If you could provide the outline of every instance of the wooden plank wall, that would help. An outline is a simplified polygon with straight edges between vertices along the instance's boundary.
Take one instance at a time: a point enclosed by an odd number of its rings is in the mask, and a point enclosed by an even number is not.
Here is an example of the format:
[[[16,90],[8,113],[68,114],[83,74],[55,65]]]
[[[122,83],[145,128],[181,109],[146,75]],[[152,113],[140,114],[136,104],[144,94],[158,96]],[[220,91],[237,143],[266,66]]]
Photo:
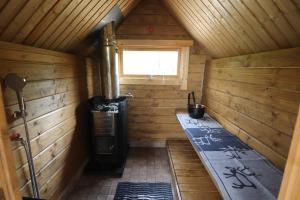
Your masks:
[[[190,49],[188,84],[188,90],[180,90],[180,86],[146,85],[121,85],[121,93],[124,94],[130,91],[135,97],[129,101],[129,133],[131,141],[136,140],[159,141],[163,141],[168,138],[186,138],[176,118],[175,114],[176,108],[186,108],[187,102],[187,92],[194,90],[200,102],[202,80],[203,76],[205,62],[207,57],[203,50],[196,46]],[[170,15],[164,6],[157,0],[142,0],[128,16],[117,30],[117,38],[128,39],[190,39],[190,37],[184,29]],[[153,27],[150,34],[149,27]]]
[[[42,198],[49,199],[57,199],[70,180],[75,174],[79,168],[87,158],[84,140],[87,132],[85,112],[85,102],[89,96],[93,95],[96,90],[93,86],[93,64],[91,60],[67,54],[4,42],[0,42],[0,77],[3,78],[8,73],[13,72],[19,75],[27,78],[28,82],[23,92],[27,108],[27,116],[35,167],[37,174],[38,184]],[[16,166],[20,189],[23,195],[27,195],[30,193],[29,172],[24,148],[17,142],[12,142],[12,148]],[[16,95],[10,88],[4,88],[4,93],[5,107],[9,123],[10,131],[20,133],[25,136],[24,127],[20,118],[16,120],[11,117],[12,113],[18,109]]]
[[[298,0],[243,0],[239,1],[235,0],[165,0],[166,5],[171,9],[177,18],[198,42],[204,45],[215,58],[249,54],[280,49],[296,47],[300,47],[300,4]]]
[[[156,0],[151,1],[149,0],[142,0],[129,14],[125,19],[117,30],[117,35],[119,39],[181,39],[189,39],[191,38],[184,28],[172,17],[167,9],[162,5],[160,1]]]
[[[283,170],[290,145],[297,113],[300,101],[300,48],[287,49],[256,54],[212,60],[206,67],[204,101],[208,108],[208,112],[219,121],[228,129],[239,136],[244,141],[267,157]]]
[[[134,7],[138,1],[134,0],[50,0],[41,1],[33,0],[0,0],[0,16],[1,20],[0,25],[0,40],[10,42],[29,45],[31,46],[60,51],[69,51],[76,47],[110,11],[114,6],[118,6],[124,16]]]
[[[294,131],[294,134],[286,166],[285,171],[281,185],[280,192],[278,198],[279,200],[300,199],[299,188],[296,186],[300,184],[300,175],[299,171],[300,165],[300,116],[300,108],[299,110],[297,120]]]
[[[0,200],[11,199],[20,199],[21,195],[19,191],[19,188],[17,176],[15,170],[14,160],[13,155],[11,149],[11,144],[8,130],[8,126],[5,114],[4,100],[3,95],[1,88],[2,88],[2,84],[0,82],[0,114],[1,118],[0,123]]]

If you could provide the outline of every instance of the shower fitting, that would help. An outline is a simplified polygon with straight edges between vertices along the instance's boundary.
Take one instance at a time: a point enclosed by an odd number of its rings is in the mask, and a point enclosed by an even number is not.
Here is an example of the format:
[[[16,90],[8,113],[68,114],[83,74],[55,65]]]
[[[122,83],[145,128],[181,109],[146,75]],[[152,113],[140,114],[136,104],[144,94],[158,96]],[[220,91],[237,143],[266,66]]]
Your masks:
[[[27,124],[26,115],[26,107],[23,95],[22,94],[23,89],[26,85],[26,79],[21,77],[14,73],[10,73],[5,76],[4,82],[5,86],[10,88],[14,90],[16,93],[17,98],[19,107],[19,111],[15,111],[14,113],[14,117],[17,118],[21,117],[23,120],[25,131],[26,137],[25,139],[21,138],[19,134],[15,134],[10,138],[15,141],[20,141],[22,145],[23,145],[25,150],[29,168],[31,180],[32,189],[34,198],[39,198],[39,192],[36,178],[34,165],[31,148],[30,141],[29,133]]]

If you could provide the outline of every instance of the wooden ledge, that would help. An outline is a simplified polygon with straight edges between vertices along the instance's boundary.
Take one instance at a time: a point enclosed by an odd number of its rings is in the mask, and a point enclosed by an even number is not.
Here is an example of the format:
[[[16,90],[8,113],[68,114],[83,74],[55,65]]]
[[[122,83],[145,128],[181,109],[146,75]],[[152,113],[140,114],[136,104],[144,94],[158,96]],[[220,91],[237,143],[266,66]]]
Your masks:
[[[188,140],[167,140],[167,147],[171,169],[172,169],[173,179],[175,184],[177,195],[179,200],[211,200],[222,199],[217,189],[206,170],[201,161]]]

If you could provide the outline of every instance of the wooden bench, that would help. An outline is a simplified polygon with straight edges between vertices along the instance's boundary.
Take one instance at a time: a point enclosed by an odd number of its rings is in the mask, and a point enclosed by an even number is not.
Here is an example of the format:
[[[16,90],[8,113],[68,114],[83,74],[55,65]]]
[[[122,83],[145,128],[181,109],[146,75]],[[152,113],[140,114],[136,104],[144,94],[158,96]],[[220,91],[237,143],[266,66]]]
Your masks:
[[[206,114],[203,119],[197,120],[191,118],[185,113],[177,113],[177,117],[185,132],[195,154],[198,155],[201,164],[207,171],[223,199],[233,200],[248,199],[268,199],[276,200],[280,187],[282,176],[282,172],[274,166],[271,162],[244,143],[236,136],[226,130],[216,121]]]
[[[173,177],[175,184],[177,192],[178,198],[184,200],[209,200],[222,199],[218,191],[198,156],[193,148],[191,144],[188,140],[168,140],[167,143],[167,148],[169,157],[170,165],[172,169]]]

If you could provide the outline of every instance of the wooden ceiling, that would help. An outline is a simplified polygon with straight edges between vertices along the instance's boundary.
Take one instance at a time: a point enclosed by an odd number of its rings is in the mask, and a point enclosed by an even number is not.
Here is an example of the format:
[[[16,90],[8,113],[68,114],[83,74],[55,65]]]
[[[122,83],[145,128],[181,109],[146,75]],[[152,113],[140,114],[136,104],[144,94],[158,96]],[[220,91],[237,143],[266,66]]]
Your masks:
[[[48,49],[62,51],[68,51],[77,46],[85,37],[115,5],[118,5],[124,17],[138,1],[134,0],[0,0],[0,40],[5,41],[33,46]]]
[[[198,40],[214,57],[224,57],[247,54],[273,50],[300,46],[300,0],[163,0],[177,18],[197,41]]]
[[[159,0],[166,5],[187,30],[202,46],[206,48],[213,57],[224,57],[247,54],[300,46],[300,0]],[[0,0],[0,40],[17,43],[48,49],[60,51],[70,51],[76,49],[80,43],[100,21],[115,5],[119,6],[123,15],[126,16],[140,0]]]

